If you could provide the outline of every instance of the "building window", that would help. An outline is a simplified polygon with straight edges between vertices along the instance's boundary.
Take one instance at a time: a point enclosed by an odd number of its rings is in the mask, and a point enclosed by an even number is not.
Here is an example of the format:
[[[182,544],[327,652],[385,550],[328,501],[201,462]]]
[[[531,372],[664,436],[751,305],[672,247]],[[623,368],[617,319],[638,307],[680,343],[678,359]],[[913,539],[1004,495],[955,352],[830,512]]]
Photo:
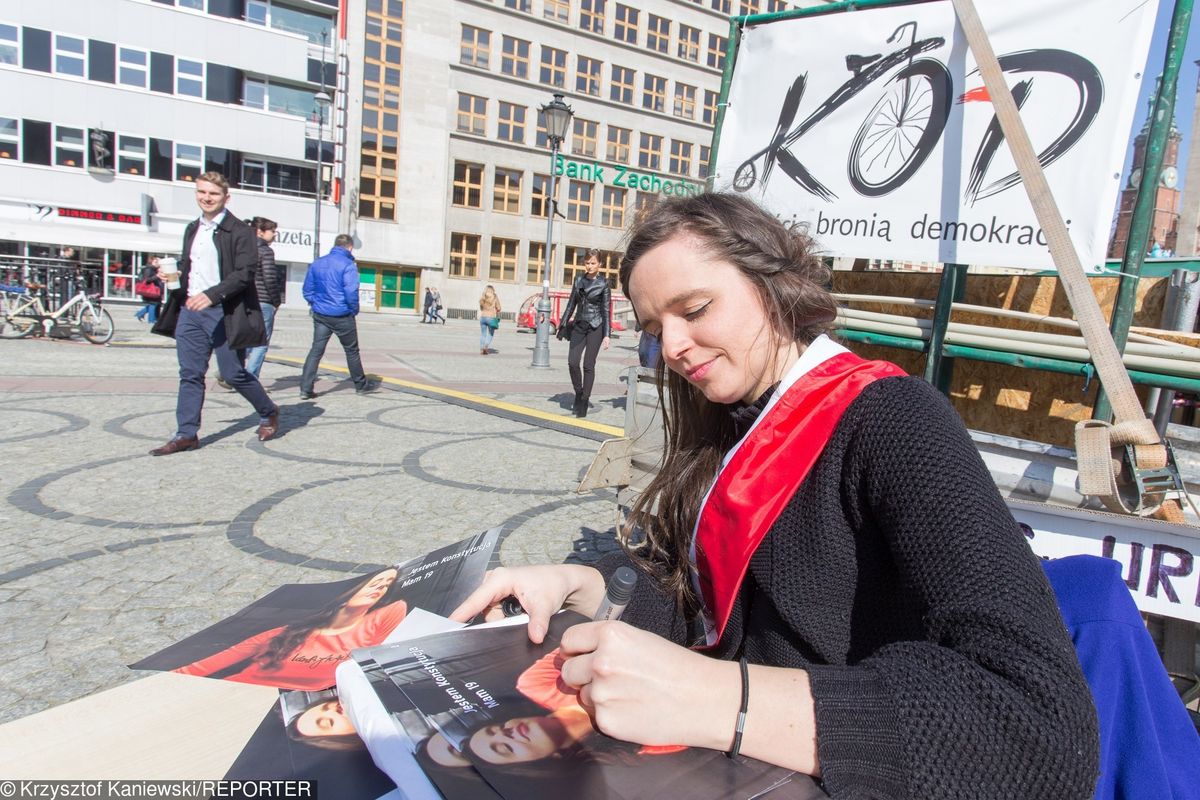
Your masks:
[[[644,76],[643,107],[646,109],[659,112],[665,111],[666,80],[667,79],[647,73]]]
[[[620,228],[624,227],[624,214],[627,192],[625,188],[606,186],[603,190],[600,224],[605,227]]]
[[[545,266],[545,243],[530,241],[528,249],[527,276],[526,282],[530,284],[540,284]],[[551,248],[551,254],[553,255],[555,249]]]
[[[502,101],[499,104],[499,114],[497,132],[498,140],[520,143],[524,143],[525,131],[526,107]]]
[[[541,83],[559,88],[565,88],[566,68],[566,61],[567,53],[563,50],[542,45],[541,50],[541,65],[539,79]]]
[[[14,118],[0,117],[0,159],[19,159],[19,121]]]
[[[544,0],[543,5],[543,13],[545,18],[557,21],[564,24],[569,23],[569,0]]]
[[[265,109],[267,104],[267,87],[265,82],[253,79],[245,78],[243,86],[243,106]]]
[[[652,170],[660,170],[661,166],[662,136],[645,133],[642,133],[640,137],[639,157],[638,161],[639,167]]]
[[[457,131],[479,135],[486,135],[486,98],[459,92],[457,123]]]
[[[462,29],[462,35],[460,47],[460,63],[487,69],[489,65],[490,53],[490,31],[463,24]]]
[[[607,160],[620,163],[628,163],[630,154],[631,130],[611,125],[608,128],[607,149],[606,156]]]
[[[634,89],[634,69],[613,65],[611,72],[610,99],[614,101],[632,105]]]
[[[80,77],[84,76],[84,62],[85,44],[84,40],[59,34],[55,34],[54,38],[55,44],[54,54],[55,58],[55,72],[61,74],[72,75]]]
[[[586,120],[577,117],[573,120],[572,143],[572,154],[595,158],[598,133],[598,122]]]
[[[534,217],[546,217],[548,205],[550,180],[550,176],[534,173],[531,188],[531,199],[530,214]]]
[[[707,66],[719,69],[724,69],[726,56],[727,38],[710,33],[708,39]]]
[[[489,278],[493,280],[509,282],[515,281],[517,258],[520,242],[517,240],[492,237],[491,244],[491,256],[489,264]]]
[[[242,164],[241,177],[239,188],[256,191],[265,191],[266,173],[266,162],[257,160],[243,160]],[[360,216],[369,216],[364,215],[360,212]]]
[[[175,143],[175,179],[179,181],[193,182],[203,173],[202,147],[198,145]]]
[[[123,85],[146,89],[148,81],[148,54],[144,51],[120,46],[119,53],[118,82]]]
[[[523,171],[496,167],[494,173],[493,210],[498,212],[516,214],[520,213],[520,200]]]
[[[579,26],[583,30],[603,35],[604,26],[605,0],[581,0]]]
[[[712,9],[726,15],[731,14],[731,0],[710,0]]]
[[[614,38],[620,41],[631,44],[636,44],[638,36],[638,23],[639,11],[634,8],[617,3],[615,11]]]
[[[747,15],[760,13],[759,12],[760,5],[758,0],[740,0],[739,5],[739,15]]]
[[[687,25],[679,24],[679,38],[677,52],[678,57],[693,62],[698,62],[700,46],[700,37],[701,33],[699,29]]]
[[[204,84],[204,63],[183,59],[176,59],[176,93],[180,95],[202,98],[204,94],[203,88]]]
[[[55,149],[55,164],[62,166],[81,168],[85,166],[84,155],[84,131],[81,129],[56,126]]]
[[[480,247],[480,235],[461,233],[452,233],[449,260],[449,272],[451,276],[466,278],[476,278],[478,274]]]
[[[18,28],[12,25],[0,24],[0,64],[20,65],[20,54]]]
[[[529,70],[529,58],[530,42],[508,36],[503,36],[502,50],[501,73],[520,78],[528,78]]]
[[[590,225],[594,187],[594,183],[575,180],[569,180],[568,196],[567,221]]]
[[[786,10],[787,6],[785,0],[767,0],[767,13],[777,13]]]
[[[600,96],[601,64],[599,60],[580,55],[577,59],[577,74],[576,91],[582,94]]]
[[[709,176],[710,165],[711,147],[702,145],[699,148],[698,177],[705,180]]]
[[[674,107],[673,115],[688,119],[694,119],[695,115],[696,97],[696,87],[677,82],[675,86]]]
[[[483,173],[483,166],[479,164],[455,161],[452,199],[453,205],[462,207],[475,208],[481,208]]]
[[[672,140],[669,162],[669,171],[676,174],[683,175],[689,175],[691,170],[692,151],[693,143],[677,140]]]
[[[704,104],[702,112],[702,121],[708,125],[715,125],[717,114],[717,109],[719,94],[711,90],[704,90]]]
[[[562,276],[563,286],[571,286],[577,276],[582,276],[585,272],[584,266],[589,248],[577,246],[567,246],[564,253],[565,257]],[[601,264],[600,273],[604,277],[611,287],[615,287],[618,275],[619,259],[614,259],[613,254],[601,252],[600,257]]]
[[[505,0],[505,7],[511,9],[527,13],[531,12],[531,0]]]
[[[118,135],[117,169],[120,173],[134,175],[146,175],[146,139],[141,137]]]
[[[649,13],[646,46],[647,48],[660,53],[668,53],[670,41],[670,19]]]
[[[269,8],[268,3],[263,0],[247,0],[244,15],[244,21],[259,25],[266,26],[269,15]]]

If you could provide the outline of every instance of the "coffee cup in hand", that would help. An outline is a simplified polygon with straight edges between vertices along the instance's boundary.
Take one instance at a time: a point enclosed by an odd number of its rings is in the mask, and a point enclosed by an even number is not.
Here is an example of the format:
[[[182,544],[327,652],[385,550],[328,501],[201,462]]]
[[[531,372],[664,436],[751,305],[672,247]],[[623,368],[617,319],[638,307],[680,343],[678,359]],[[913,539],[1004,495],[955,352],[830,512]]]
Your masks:
[[[176,290],[181,288],[180,279],[180,275],[177,265],[177,260],[171,257],[161,258],[159,264],[159,276],[165,283],[167,290]]]

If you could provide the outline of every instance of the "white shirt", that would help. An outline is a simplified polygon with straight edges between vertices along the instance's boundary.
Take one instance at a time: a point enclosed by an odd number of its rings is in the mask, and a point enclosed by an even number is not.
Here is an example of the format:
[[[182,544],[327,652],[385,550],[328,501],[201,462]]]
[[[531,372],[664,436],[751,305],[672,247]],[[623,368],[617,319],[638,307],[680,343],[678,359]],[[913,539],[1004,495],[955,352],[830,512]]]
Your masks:
[[[210,221],[201,216],[197,230],[192,243],[189,255],[191,264],[188,280],[188,296],[192,297],[212,287],[220,282],[219,259],[214,240],[214,234],[217,227],[224,218],[227,212],[223,210],[214,219]]]

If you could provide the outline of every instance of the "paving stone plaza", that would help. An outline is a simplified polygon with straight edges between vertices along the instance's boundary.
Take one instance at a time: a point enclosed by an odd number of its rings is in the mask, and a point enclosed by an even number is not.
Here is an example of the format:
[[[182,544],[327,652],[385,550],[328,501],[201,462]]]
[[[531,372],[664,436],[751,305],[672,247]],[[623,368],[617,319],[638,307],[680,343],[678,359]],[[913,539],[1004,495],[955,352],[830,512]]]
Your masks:
[[[0,343],[0,724],[142,677],[125,666],[217,621],[284,583],[329,581],[412,557],[496,525],[504,525],[498,561],[507,565],[589,560],[614,547],[616,503],[610,490],[577,494],[574,488],[603,440],[624,423],[624,371],[637,363],[635,334],[625,333],[599,358],[592,410],[584,425],[569,417],[572,394],[566,367],[566,344],[551,340],[551,370],[529,368],[534,338],[505,322],[487,357],[479,355],[477,322],[453,320],[444,326],[422,325],[414,317],[359,316],[364,366],[386,382],[379,393],[358,397],[343,371],[342,351],[334,338],[327,351],[315,401],[299,399],[299,368],[311,341],[311,321],[302,312],[281,311],[262,381],[281,408],[279,436],[263,444],[254,439],[257,417],[242,399],[217,387],[213,361],[198,450],[157,459],[147,453],[173,434],[177,367],[171,340],[151,335],[129,307],[112,307],[118,331],[111,346],[41,338]]]

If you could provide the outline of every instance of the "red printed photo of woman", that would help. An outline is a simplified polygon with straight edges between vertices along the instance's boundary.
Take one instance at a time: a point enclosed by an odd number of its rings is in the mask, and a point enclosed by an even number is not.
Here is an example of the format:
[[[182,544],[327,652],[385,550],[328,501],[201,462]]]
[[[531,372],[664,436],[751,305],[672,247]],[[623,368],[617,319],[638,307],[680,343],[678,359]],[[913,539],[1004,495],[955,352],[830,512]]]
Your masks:
[[[315,690],[333,686],[335,668],[348,658],[351,650],[381,643],[407,615],[407,604],[391,593],[399,572],[394,566],[366,576],[325,606],[300,620],[261,632],[215,654],[173,670],[179,673],[298,690]]]

